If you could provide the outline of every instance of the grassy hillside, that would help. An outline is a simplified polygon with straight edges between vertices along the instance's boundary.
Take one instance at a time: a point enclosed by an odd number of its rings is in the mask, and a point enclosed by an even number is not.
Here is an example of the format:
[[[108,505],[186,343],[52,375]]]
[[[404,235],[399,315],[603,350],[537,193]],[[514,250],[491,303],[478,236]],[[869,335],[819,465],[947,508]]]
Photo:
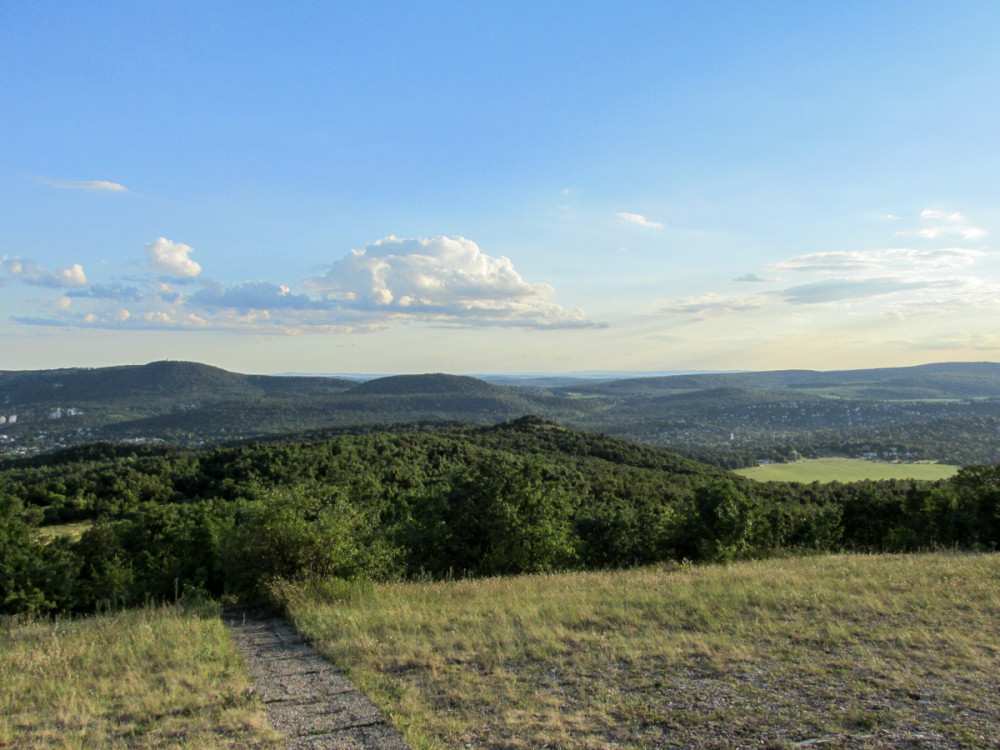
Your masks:
[[[261,703],[252,699],[243,661],[218,618],[197,616],[178,607],[149,607],[115,614],[53,622],[33,620],[8,620],[0,624],[0,747],[11,748],[219,748],[279,748],[279,736],[268,727]]]
[[[1000,618],[1000,555],[938,555],[813,557],[704,567],[672,566],[603,573],[582,573],[438,583],[421,582],[354,587],[331,581],[281,588],[296,625],[360,686],[418,750],[461,747],[770,747],[872,748],[913,746],[993,748],[1000,725],[1000,693],[995,682],[1000,666],[995,624]]]
[[[275,586],[298,627],[369,695],[415,750],[518,747],[629,748],[668,747],[868,748],[901,747],[993,748],[1000,725],[999,660],[994,623],[1000,620],[1000,555],[932,554],[899,556],[838,556],[794,558],[720,566],[658,566],[630,570],[438,582],[367,584],[325,580]],[[8,619],[0,623],[0,747],[277,748],[281,741],[266,725],[259,703],[251,699],[244,669],[220,621],[170,606],[53,622]]]

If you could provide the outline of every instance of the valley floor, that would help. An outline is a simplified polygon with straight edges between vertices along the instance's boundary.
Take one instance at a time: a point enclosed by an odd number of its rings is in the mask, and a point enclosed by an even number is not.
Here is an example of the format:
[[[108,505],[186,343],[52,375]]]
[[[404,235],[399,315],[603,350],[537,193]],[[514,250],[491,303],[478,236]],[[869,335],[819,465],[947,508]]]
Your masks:
[[[958,466],[928,462],[890,462],[838,457],[805,459],[784,463],[767,463],[752,467],[734,470],[734,473],[758,481],[809,482],[853,482],[866,480],[909,479],[933,481],[952,477],[958,472]]]

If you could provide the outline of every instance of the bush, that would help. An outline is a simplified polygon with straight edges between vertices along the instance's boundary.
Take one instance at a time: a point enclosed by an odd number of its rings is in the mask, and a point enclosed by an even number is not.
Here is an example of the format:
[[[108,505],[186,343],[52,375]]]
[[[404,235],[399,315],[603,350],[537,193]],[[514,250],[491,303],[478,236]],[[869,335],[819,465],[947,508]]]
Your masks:
[[[229,532],[220,536],[219,556],[227,591],[256,600],[265,599],[268,585],[277,578],[295,580],[311,577],[336,577],[348,579],[363,577],[386,578],[396,570],[397,551],[386,539],[377,514],[352,504],[341,490],[322,491],[301,486],[271,490],[263,499],[245,502],[233,518]]]
[[[698,488],[695,493],[695,501],[692,538],[696,541],[699,559],[710,561],[728,561],[745,557],[751,552],[754,528],[760,511],[755,502],[740,492],[728,478]]]

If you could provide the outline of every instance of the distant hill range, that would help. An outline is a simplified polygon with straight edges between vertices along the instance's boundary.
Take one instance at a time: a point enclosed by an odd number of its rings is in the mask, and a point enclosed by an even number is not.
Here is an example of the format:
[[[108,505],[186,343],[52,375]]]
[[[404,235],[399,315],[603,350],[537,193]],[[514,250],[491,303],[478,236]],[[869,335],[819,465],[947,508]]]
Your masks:
[[[912,399],[1000,398],[1000,363],[978,363],[942,363],[909,367],[834,371],[788,370],[756,372],[691,374],[660,377],[620,379],[608,382],[579,384],[559,390],[599,394],[658,395],[723,388],[734,388],[747,390],[784,389],[845,398]]]
[[[349,378],[247,375],[192,362],[163,361],[137,366],[0,372],[0,450],[6,455],[22,455],[76,443],[101,440],[162,441],[191,444],[250,439],[273,434],[428,421],[503,422],[529,413],[575,426],[660,445],[712,461],[744,463],[763,456],[779,457],[816,451],[927,458],[963,463],[1000,461],[1000,363],[943,363],[913,367],[823,372],[805,370],[677,375],[615,379],[606,381],[532,378],[529,385],[510,385],[512,378],[502,377],[503,385],[471,377],[445,374],[399,375],[358,382]],[[968,437],[953,441],[959,431]]]
[[[139,399],[168,405],[209,403],[244,398],[248,399],[275,396],[307,396],[340,392],[356,386],[356,382],[343,379],[319,377],[277,377],[239,374],[199,363],[176,361],[159,361],[139,366],[128,366],[27,371],[0,371],[0,403],[29,404],[56,407],[71,402],[108,404]]]

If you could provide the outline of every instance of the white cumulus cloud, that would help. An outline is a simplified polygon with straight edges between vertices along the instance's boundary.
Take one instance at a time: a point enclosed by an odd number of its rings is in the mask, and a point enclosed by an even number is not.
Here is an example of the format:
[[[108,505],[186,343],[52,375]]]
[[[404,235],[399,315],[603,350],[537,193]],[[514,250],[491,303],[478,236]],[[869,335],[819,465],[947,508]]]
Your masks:
[[[334,263],[325,275],[307,281],[306,287],[345,308],[383,315],[479,325],[508,325],[534,327],[568,327],[590,325],[579,310],[567,310],[548,300],[555,290],[547,283],[526,283],[506,256],[494,257],[482,252],[475,242],[460,236],[410,239],[401,239],[390,235],[360,250],[353,250],[344,258]]]
[[[305,332],[367,332],[409,322],[440,326],[534,328],[544,329],[594,327],[581,310],[564,308],[550,299],[556,292],[550,284],[527,282],[515,269],[510,258],[487,255],[472,241],[462,237],[407,239],[388,237],[356,250],[327,267],[326,273],[297,284],[257,281],[229,284],[200,277],[201,267],[191,259],[192,247],[161,237],[145,246],[144,274],[89,284],[79,264],[50,272],[20,258],[0,259],[0,283],[25,283],[50,286],[87,286],[66,291],[60,304],[35,302],[39,315],[30,310],[14,319],[25,325],[56,327],[88,326],[119,330],[179,330],[202,328],[254,334],[295,334]]]
[[[87,278],[81,265],[75,264],[54,271],[50,271],[41,267],[35,261],[19,258],[9,258],[5,256],[0,265],[10,276],[27,284],[55,288],[63,288],[83,286],[87,284]]]
[[[162,236],[154,241],[146,244],[147,267],[154,272],[167,276],[179,279],[188,279],[196,277],[202,270],[200,265],[188,257],[193,252],[193,248],[185,244],[171,241]]]

